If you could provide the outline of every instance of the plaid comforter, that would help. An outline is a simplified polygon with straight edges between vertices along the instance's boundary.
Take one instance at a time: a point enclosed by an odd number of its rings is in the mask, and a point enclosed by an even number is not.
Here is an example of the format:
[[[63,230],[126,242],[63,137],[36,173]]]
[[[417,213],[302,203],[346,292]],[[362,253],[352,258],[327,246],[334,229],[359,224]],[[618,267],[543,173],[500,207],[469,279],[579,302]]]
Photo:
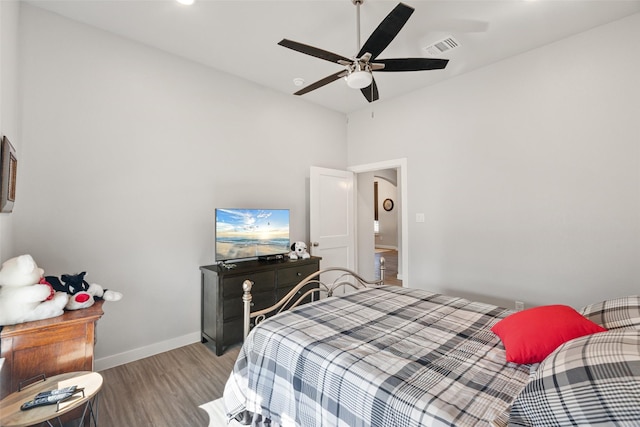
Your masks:
[[[246,410],[283,426],[402,426],[465,426],[488,425],[501,416],[528,381],[530,366],[506,363],[504,349],[498,337],[489,328],[511,312],[499,307],[407,288],[386,286],[361,290],[345,296],[324,299],[272,317],[253,330],[244,344],[224,391],[224,402],[230,418]]]

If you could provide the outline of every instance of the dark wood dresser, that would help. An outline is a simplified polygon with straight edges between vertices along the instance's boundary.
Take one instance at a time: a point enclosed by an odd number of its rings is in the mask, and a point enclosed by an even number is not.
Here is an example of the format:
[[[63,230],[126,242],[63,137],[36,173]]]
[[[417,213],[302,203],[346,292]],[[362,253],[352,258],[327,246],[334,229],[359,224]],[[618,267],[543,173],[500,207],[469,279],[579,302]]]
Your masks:
[[[218,265],[200,266],[202,287],[201,328],[202,342],[215,351],[216,355],[221,355],[226,347],[242,341],[243,333],[243,318],[242,285],[245,280],[251,280],[254,284],[252,290],[252,312],[269,307],[284,296],[297,284],[307,276],[319,270],[320,257],[312,257],[307,259],[288,260],[274,262],[252,261],[238,262],[235,268],[227,269]]]
[[[77,371],[92,371],[94,364],[94,346],[96,335],[96,323],[103,314],[102,306],[105,301],[99,300],[89,308],[73,311],[66,311],[63,315],[52,318],[2,327],[0,334],[0,357],[5,359],[0,374],[0,399],[18,390],[19,383],[43,373],[48,377],[59,374]]]

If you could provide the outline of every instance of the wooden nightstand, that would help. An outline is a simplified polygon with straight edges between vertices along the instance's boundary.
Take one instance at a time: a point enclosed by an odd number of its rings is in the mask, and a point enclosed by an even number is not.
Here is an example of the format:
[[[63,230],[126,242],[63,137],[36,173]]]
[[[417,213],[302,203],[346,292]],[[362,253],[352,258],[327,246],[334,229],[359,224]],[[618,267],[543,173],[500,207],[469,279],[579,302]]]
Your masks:
[[[89,308],[73,311],[66,311],[63,315],[52,318],[2,327],[0,334],[0,357],[5,358],[4,365],[0,371],[0,400],[18,390],[20,383],[41,374],[48,376],[77,371],[93,371],[95,334],[95,324],[103,314],[102,307],[104,301],[100,300]]]

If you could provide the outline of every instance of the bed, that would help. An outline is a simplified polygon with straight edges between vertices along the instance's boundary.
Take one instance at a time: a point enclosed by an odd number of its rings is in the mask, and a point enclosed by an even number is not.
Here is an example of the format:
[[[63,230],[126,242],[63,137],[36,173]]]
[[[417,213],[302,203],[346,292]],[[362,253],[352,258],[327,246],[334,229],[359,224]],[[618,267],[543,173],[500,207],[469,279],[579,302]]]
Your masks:
[[[337,287],[352,286],[358,290],[339,297],[328,297],[284,311],[259,323],[247,336],[225,388],[224,403],[228,417],[249,425],[298,426],[456,426],[611,425],[640,425],[640,319],[638,297],[621,298],[592,305],[575,312],[581,325],[586,321],[601,328],[567,341],[536,363],[517,363],[508,361],[503,339],[491,330],[515,318],[513,311],[492,305],[425,291],[367,282],[354,273],[343,269],[325,269],[319,275],[337,271],[341,274],[331,285],[324,285],[317,276],[306,278],[275,310],[292,305],[291,299],[296,292],[313,284],[330,295]],[[248,318],[262,320],[265,312],[247,314]],[[250,283],[247,297],[250,303]]]

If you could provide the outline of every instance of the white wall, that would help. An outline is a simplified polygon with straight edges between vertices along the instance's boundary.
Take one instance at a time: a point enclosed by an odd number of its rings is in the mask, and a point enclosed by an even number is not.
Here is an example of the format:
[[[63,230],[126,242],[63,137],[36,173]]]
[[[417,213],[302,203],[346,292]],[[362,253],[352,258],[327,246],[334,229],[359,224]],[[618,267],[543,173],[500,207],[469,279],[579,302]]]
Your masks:
[[[19,161],[16,197],[20,197],[20,181],[21,163],[20,152],[21,140],[19,132],[18,113],[18,55],[17,51],[18,35],[19,3],[15,1],[0,1],[0,138],[6,135],[16,150],[16,155]],[[0,213],[0,260],[4,260],[13,256],[13,213]]]
[[[624,19],[498,63],[404,97],[374,104],[375,119],[369,107],[348,116],[349,165],[356,165],[403,157],[408,157],[409,259],[409,286],[511,305],[516,298],[529,304],[564,303],[578,306],[605,298],[638,293],[640,278],[640,84],[640,59],[636,44],[640,37],[640,13]],[[426,213],[426,223],[415,223],[415,213]]]
[[[106,314],[99,323],[97,354],[99,368],[200,339],[200,266],[213,263],[213,216],[215,207],[291,208],[292,240],[307,240],[308,172],[311,165],[335,168],[346,168],[346,116],[310,104],[297,97],[279,94],[231,76],[66,19],[25,4],[21,16],[21,44],[23,75],[23,134],[20,193],[15,220],[16,251],[31,254],[49,275],[87,271],[87,280],[124,293],[123,301],[104,304]]]

